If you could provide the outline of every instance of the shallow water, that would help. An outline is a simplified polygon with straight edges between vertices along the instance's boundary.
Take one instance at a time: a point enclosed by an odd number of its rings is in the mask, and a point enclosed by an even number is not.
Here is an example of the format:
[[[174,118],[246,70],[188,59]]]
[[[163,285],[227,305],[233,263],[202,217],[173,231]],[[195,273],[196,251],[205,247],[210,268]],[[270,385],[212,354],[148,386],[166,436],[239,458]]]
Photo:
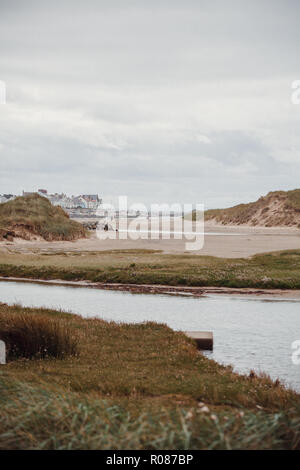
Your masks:
[[[300,365],[294,365],[292,361],[292,343],[296,340],[300,340],[300,302],[293,300],[266,300],[256,298],[213,295],[197,298],[153,294],[133,294],[126,292],[111,291],[90,288],[46,285],[32,283],[0,281],[0,302],[11,304],[17,303],[27,306],[45,307],[64,310],[80,314],[85,317],[94,317],[121,322],[133,322],[154,321],[167,324],[175,330],[191,330],[214,331],[214,351],[205,354],[221,363],[233,365],[234,369],[241,373],[248,373],[251,369],[269,374],[274,379],[279,378],[285,383],[300,392]]]

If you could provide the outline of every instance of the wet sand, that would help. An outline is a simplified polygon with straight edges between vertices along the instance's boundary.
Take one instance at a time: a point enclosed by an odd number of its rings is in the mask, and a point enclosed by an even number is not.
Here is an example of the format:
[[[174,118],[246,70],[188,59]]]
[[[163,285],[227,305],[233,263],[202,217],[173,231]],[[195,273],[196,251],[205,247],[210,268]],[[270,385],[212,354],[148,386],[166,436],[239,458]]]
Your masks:
[[[0,281],[43,284],[54,285],[62,285],[76,287],[87,287],[105,290],[113,290],[134,293],[141,293],[173,295],[198,297],[215,294],[222,295],[233,295],[236,297],[251,297],[256,296],[266,300],[278,299],[300,301],[300,290],[296,289],[270,289],[248,288],[207,287],[170,286],[166,285],[144,284],[103,283],[87,281],[80,281],[50,280],[10,277],[6,277],[0,276]]]

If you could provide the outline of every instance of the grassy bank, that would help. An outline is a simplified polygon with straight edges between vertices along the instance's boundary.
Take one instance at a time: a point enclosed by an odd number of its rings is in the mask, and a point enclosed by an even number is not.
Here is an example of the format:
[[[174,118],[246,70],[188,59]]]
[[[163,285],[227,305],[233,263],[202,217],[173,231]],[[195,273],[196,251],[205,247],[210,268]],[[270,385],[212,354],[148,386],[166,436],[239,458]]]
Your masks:
[[[73,330],[78,342],[79,354],[61,359],[15,359],[0,368],[0,449],[84,449],[207,449],[300,448],[300,396],[265,377],[240,376],[232,372],[231,368],[221,366],[198,353],[193,342],[181,333],[175,332],[166,326],[152,323],[123,325],[92,319],[86,320],[78,316],[48,310],[11,307],[1,304],[0,315],[28,314],[40,316],[60,322],[62,328]]]
[[[256,255],[250,259],[231,259],[194,255],[169,255],[154,251],[146,250],[117,250],[103,252],[33,253],[29,254],[7,253],[1,253],[0,276],[26,277],[36,279],[88,280],[95,282],[123,283],[136,284],[155,284],[191,286],[211,286],[267,288],[300,289],[300,250],[293,250]]]
[[[36,194],[19,197],[6,203],[0,204],[0,238],[9,239],[13,238],[17,236],[26,239],[31,239],[37,236],[49,241],[56,240],[75,240],[79,238],[85,237],[86,233],[82,225],[75,221],[70,219],[69,217],[60,206],[53,206],[49,200]]]

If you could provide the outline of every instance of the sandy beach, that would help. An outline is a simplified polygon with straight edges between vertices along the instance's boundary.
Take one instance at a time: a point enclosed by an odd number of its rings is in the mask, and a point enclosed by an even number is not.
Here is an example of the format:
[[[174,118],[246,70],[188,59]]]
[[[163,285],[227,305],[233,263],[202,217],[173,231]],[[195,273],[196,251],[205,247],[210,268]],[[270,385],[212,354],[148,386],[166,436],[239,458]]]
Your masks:
[[[40,239],[29,241],[17,239],[13,242],[0,242],[0,250],[4,251],[25,253],[38,252],[63,252],[100,251],[134,249],[160,250],[164,253],[173,254],[178,254],[183,253],[232,258],[249,257],[259,253],[300,248],[300,229],[282,227],[278,228],[270,228],[239,226],[220,226],[206,223],[205,228],[204,245],[202,249],[197,251],[186,251],[186,240],[166,239],[153,240],[149,239],[127,240],[112,239],[100,240],[97,236],[96,232],[90,232],[88,239],[81,239],[74,242],[65,242],[59,241],[47,242]]]

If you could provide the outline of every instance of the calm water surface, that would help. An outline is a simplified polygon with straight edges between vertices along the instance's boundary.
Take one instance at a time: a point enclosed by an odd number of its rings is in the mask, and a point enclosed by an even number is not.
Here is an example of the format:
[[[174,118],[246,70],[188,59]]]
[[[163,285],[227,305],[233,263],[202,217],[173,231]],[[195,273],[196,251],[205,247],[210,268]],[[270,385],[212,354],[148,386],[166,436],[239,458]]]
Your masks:
[[[300,301],[290,300],[264,300],[260,298],[246,298],[212,295],[201,298],[179,297],[166,295],[136,294],[87,288],[45,285],[30,283],[0,281],[0,301],[10,304],[19,303],[25,306],[47,307],[69,311],[87,317],[94,317],[121,322],[133,322],[154,321],[167,324],[175,330],[209,330],[214,332],[214,352],[205,354],[221,363],[233,365],[235,370],[242,373],[248,373],[252,368],[258,372],[266,372],[273,378],[279,378],[285,383],[300,392],[300,366],[293,365],[291,358],[292,352],[291,345],[293,341],[300,340]]]

